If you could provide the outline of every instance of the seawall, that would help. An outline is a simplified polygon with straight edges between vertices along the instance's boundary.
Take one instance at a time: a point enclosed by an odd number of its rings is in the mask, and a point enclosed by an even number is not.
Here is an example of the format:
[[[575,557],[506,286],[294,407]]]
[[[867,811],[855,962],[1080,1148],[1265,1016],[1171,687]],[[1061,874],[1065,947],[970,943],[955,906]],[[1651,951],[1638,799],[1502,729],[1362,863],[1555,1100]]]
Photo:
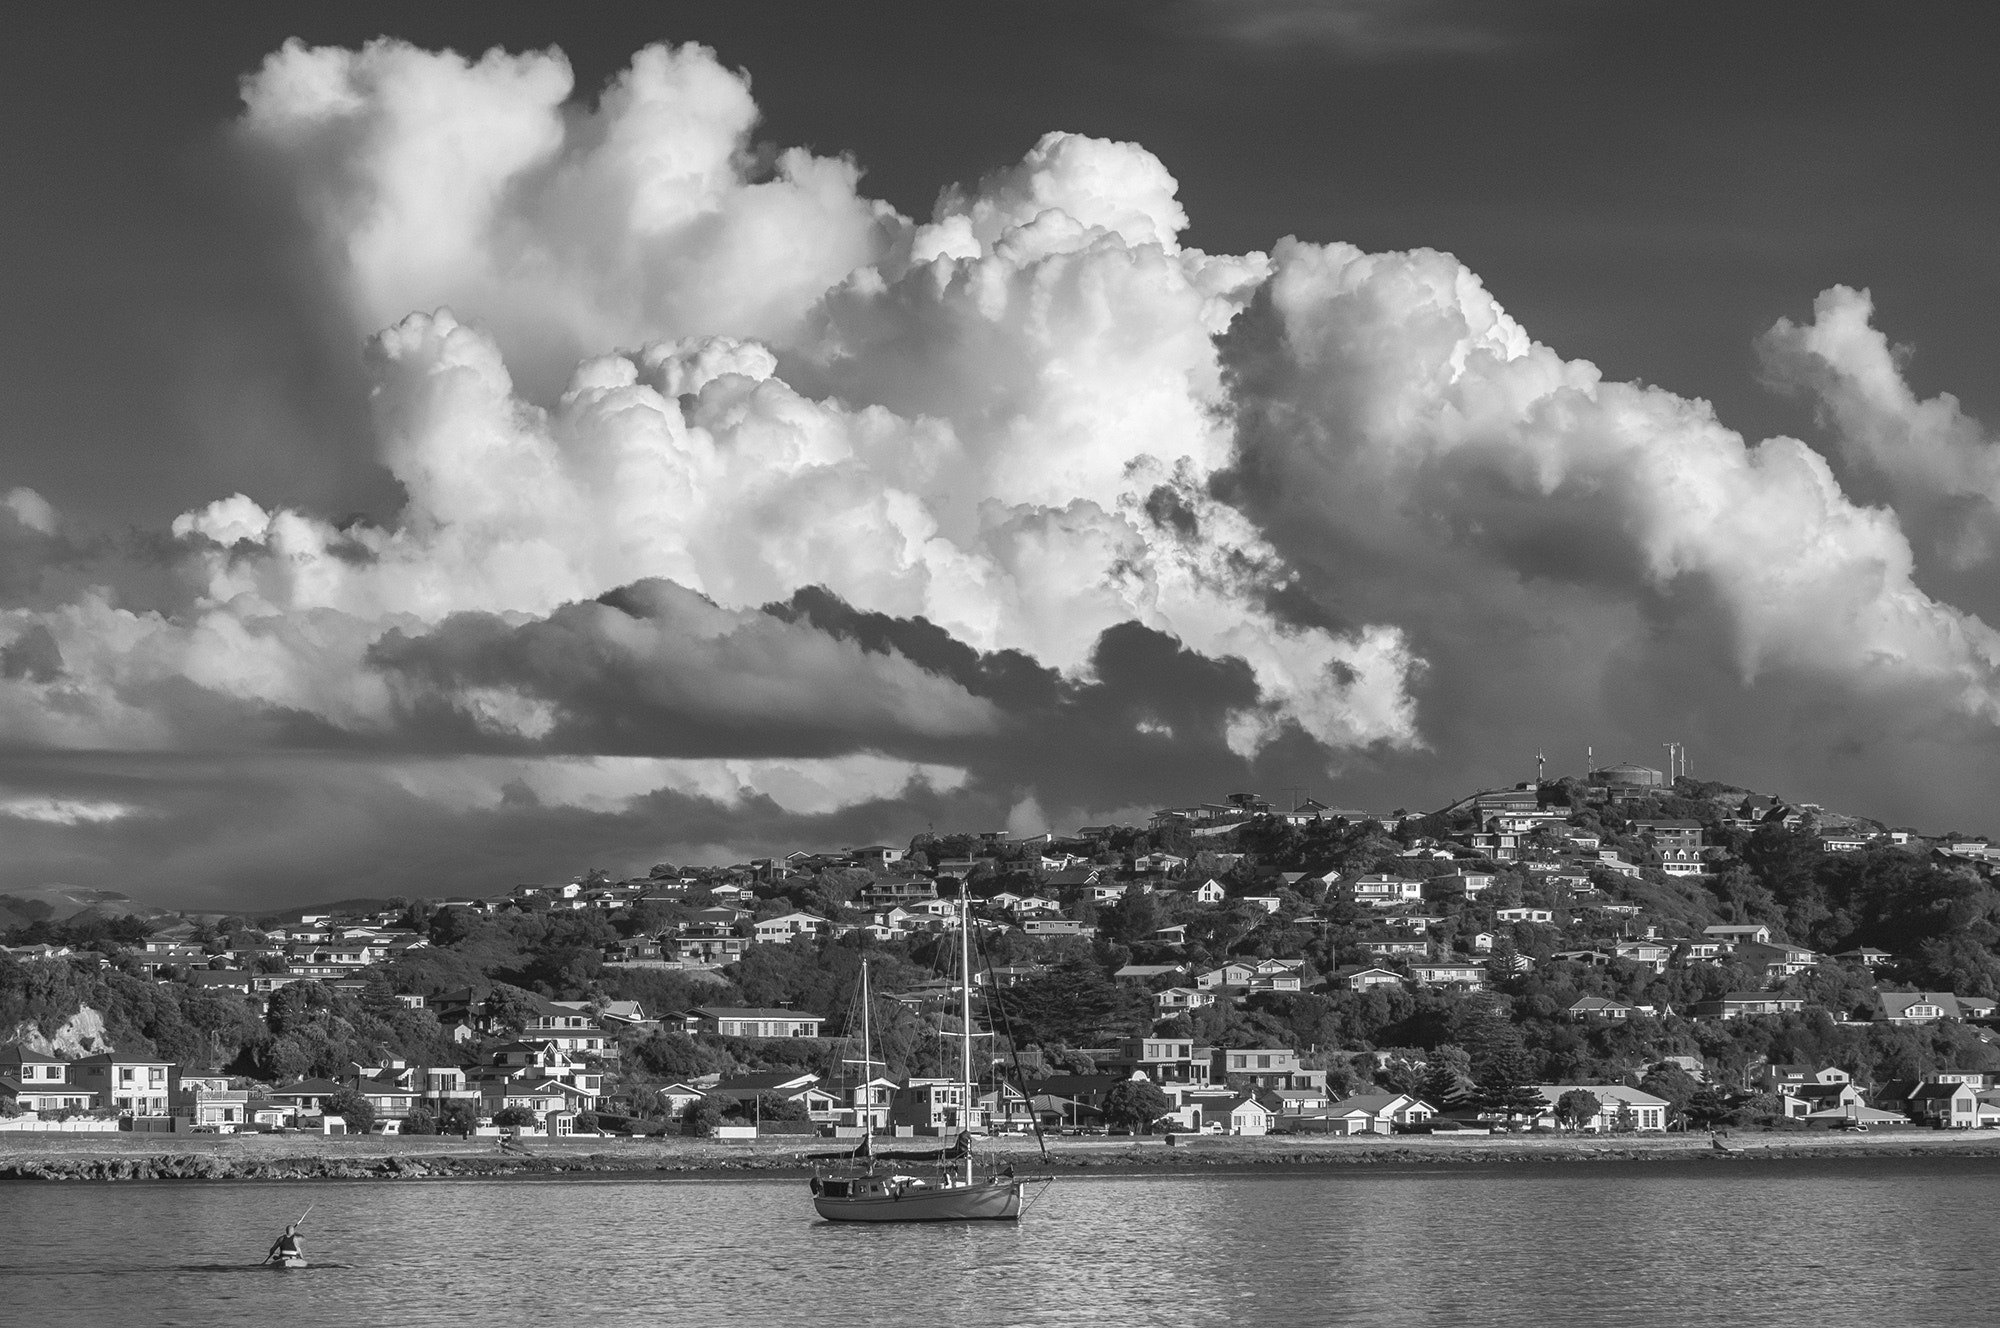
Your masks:
[[[0,1181],[374,1180],[627,1174],[677,1178],[807,1175],[805,1153],[827,1145],[793,1138],[723,1143],[699,1139],[531,1141],[523,1145],[429,1137],[215,1136],[164,1150],[160,1136],[22,1136],[0,1143]],[[1045,1162],[1031,1138],[983,1141],[980,1149],[1022,1172],[1154,1173],[1217,1170],[1672,1161],[1740,1165],[1772,1160],[1956,1157],[2000,1159],[2000,1132],[1897,1131],[1866,1135],[1739,1132],[1718,1140],[1704,1134],[1656,1136],[1412,1136],[1218,1138],[1056,1139]]]

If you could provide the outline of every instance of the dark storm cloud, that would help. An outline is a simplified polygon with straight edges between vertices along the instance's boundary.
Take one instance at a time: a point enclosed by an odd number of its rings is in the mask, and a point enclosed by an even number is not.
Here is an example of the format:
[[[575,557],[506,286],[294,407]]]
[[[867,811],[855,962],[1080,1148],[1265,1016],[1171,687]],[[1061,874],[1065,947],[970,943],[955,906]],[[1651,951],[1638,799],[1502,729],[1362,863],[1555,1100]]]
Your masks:
[[[421,635],[392,630],[369,650],[369,664],[392,677],[418,743],[455,751],[502,750],[678,756],[832,755],[862,749],[901,753],[995,728],[994,708],[896,652],[864,650],[820,631],[755,612],[733,613],[672,582],[649,579],[606,593],[594,602],[566,605],[540,621],[518,623],[493,614],[456,614]]]

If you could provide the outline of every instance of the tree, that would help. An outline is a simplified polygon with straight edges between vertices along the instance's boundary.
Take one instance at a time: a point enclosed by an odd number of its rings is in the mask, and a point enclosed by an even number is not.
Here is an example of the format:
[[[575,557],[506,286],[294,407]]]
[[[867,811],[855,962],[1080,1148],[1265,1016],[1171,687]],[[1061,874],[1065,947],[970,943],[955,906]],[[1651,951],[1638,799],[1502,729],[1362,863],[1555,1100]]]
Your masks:
[[[1712,1083],[1698,1087],[1689,1099],[1686,1110],[1689,1122],[1697,1128],[1712,1130],[1716,1125],[1726,1122],[1731,1113],[1732,1108],[1725,1093]]]
[[[405,1135],[434,1135],[439,1133],[437,1118],[428,1108],[417,1106],[411,1109],[404,1118],[401,1128]]]
[[[352,1088],[343,1089],[328,1100],[327,1109],[331,1114],[340,1116],[346,1123],[350,1131],[357,1133],[367,1133],[375,1122],[376,1112],[374,1105]]]
[[[731,1100],[711,1094],[690,1102],[683,1112],[682,1120],[700,1135],[710,1135],[721,1122],[727,1111],[737,1105]]]
[[[1572,1089],[1562,1094],[1555,1105],[1555,1116],[1560,1123],[1572,1129],[1580,1128],[1597,1117],[1603,1111],[1602,1102],[1595,1094],[1583,1089]]]
[[[532,1109],[522,1106],[509,1106],[496,1113],[493,1118],[494,1124],[501,1127],[518,1128],[532,1128],[538,1121]]]
[[[587,1109],[579,1112],[573,1123],[573,1129],[574,1133],[589,1134],[601,1133],[601,1121],[595,1112]]]
[[[1615,1131],[1621,1133],[1629,1133],[1636,1130],[1638,1122],[1637,1114],[1629,1102],[1621,1101],[1612,1119],[1612,1126]]]
[[[1427,1059],[1422,1079],[1418,1087],[1418,1095],[1436,1109],[1445,1110],[1464,1099],[1470,1075],[1470,1058],[1462,1048],[1448,1043],[1434,1047]]]
[[[1150,1133],[1151,1125],[1172,1110],[1172,1103],[1159,1087],[1144,1079],[1128,1079],[1120,1082],[1107,1091],[1100,1107],[1108,1125]]]
[[[1700,1083],[1684,1070],[1670,1062],[1662,1062],[1649,1070],[1638,1086],[1640,1090],[1661,1098],[1667,1102],[1665,1117],[1668,1123],[1686,1117],[1690,1103],[1700,1088]]]
[[[801,1121],[810,1119],[809,1111],[804,1102],[798,1099],[774,1093],[759,1093],[757,1097],[755,1107],[757,1118],[763,1121]]]
[[[540,999],[533,993],[505,983],[496,983],[485,1002],[486,1016],[496,1027],[518,1033],[539,1013]]]
[[[470,1104],[453,1100],[444,1106],[437,1119],[437,1133],[442,1134],[453,1134],[469,1138],[477,1127],[479,1114]]]

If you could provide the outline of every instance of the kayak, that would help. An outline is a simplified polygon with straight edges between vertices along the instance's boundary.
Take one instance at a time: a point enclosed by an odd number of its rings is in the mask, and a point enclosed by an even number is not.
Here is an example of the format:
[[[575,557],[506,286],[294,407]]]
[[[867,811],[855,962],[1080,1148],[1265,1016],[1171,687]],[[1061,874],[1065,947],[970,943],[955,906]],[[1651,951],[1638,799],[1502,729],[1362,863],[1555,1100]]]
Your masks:
[[[280,1254],[270,1260],[269,1266],[279,1269],[302,1269],[308,1266],[306,1257],[302,1254]]]

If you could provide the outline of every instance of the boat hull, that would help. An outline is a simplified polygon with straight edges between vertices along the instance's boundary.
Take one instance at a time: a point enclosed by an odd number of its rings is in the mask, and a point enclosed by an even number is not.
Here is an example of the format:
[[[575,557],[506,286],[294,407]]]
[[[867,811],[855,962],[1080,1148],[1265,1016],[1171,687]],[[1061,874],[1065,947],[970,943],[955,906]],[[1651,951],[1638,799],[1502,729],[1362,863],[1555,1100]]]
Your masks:
[[[278,1269],[302,1269],[308,1266],[305,1256],[301,1255],[280,1255],[275,1257],[270,1261],[269,1266]]]
[[[829,1221],[872,1222],[1016,1221],[1021,1213],[1021,1182],[1011,1179],[940,1188],[891,1188],[885,1194],[841,1197],[817,1194],[813,1198],[818,1215]]]

